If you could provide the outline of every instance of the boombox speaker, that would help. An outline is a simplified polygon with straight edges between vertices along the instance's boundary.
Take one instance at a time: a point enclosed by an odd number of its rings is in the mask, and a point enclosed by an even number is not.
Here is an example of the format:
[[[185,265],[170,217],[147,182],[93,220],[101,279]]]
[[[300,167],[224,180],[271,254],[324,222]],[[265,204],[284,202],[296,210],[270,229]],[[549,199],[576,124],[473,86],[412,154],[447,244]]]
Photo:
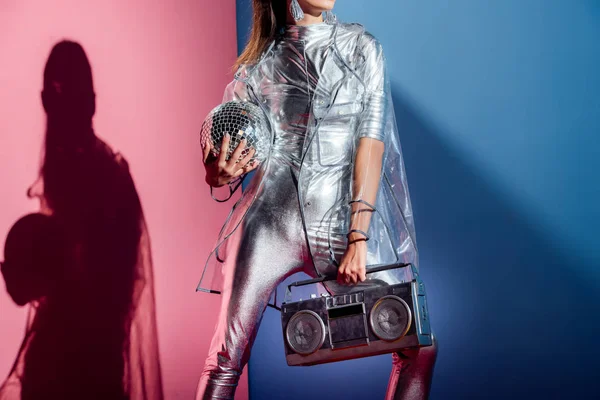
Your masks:
[[[289,366],[307,366],[390,353],[409,348],[414,348],[433,345],[424,284],[419,277],[418,272],[412,264],[396,264],[369,268],[366,273],[373,273],[398,268],[412,268],[413,281],[359,290],[339,295],[324,294],[319,297],[312,295],[310,299],[287,303],[283,303],[281,312],[286,359]],[[293,287],[321,283],[337,279],[333,276],[313,279],[293,283],[288,286],[288,295]]]

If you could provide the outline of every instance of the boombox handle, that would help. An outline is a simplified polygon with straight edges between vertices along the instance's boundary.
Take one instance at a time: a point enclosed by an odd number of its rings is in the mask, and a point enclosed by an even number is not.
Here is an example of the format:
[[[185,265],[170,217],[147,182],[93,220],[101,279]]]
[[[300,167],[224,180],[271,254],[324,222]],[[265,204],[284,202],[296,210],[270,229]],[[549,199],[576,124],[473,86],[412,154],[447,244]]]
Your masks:
[[[322,276],[318,278],[311,279],[302,281],[294,282],[287,286],[287,290],[285,296],[285,302],[291,297],[291,291],[292,287],[297,287],[327,282],[332,281],[337,279],[337,273],[336,275]],[[367,268],[366,274],[390,270],[395,269],[404,268],[410,266],[413,274],[416,278],[418,272],[412,263],[398,263],[396,264],[387,264],[375,266]]]

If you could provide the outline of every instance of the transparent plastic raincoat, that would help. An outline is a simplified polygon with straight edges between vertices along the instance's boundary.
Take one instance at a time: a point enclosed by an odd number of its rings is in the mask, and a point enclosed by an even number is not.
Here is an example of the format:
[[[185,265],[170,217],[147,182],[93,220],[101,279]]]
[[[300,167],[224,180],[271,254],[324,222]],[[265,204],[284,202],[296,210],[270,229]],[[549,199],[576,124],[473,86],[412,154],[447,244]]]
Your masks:
[[[418,261],[413,216],[384,57],[381,44],[359,24],[335,23],[330,39],[322,45],[329,46],[313,98],[298,180],[298,197],[304,229],[315,268],[315,277],[336,274],[339,262],[347,245],[347,232],[356,229],[368,235],[367,269],[384,264],[411,263],[418,268]],[[234,284],[230,278],[235,267],[236,247],[245,222],[253,213],[253,201],[262,194],[264,179],[268,179],[271,166],[268,158],[259,166],[241,197],[234,205],[218,236],[217,242],[206,263],[197,290],[220,294],[225,284]],[[247,101],[261,106],[270,121],[278,117],[266,104],[265,96],[273,87],[275,50],[274,41],[255,64],[241,67],[225,91],[223,101]],[[411,279],[409,268],[369,274],[365,284],[376,280],[394,283]],[[326,290],[337,293],[353,289],[330,281],[326,286]],[[274,296],[271,302],[273,306],[279,306],[283,296]],[[383,143],[383,152],[375,150],[377,143]]]

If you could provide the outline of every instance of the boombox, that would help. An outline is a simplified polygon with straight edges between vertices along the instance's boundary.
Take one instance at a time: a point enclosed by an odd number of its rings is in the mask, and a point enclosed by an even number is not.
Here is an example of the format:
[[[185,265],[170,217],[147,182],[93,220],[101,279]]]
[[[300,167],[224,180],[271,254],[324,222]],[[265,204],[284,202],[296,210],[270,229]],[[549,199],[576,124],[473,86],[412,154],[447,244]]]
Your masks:
[[[312,295],[310,299],[282,304],[282,324],[287,364],[291,366],[306,366],[359,358],[395,352],[403,349],[420,347],[433,345],[424,284],[412,264],[397,264],[367,269],[368,273],[383,271],[390,269],[412,267],[413,281],[370,288],[337,295],[330,295],[325,293],[320,296]],[[336,279],[335,277],[323,277],[294,283],[288,286],[288,294],[293,287],[325,282]]]

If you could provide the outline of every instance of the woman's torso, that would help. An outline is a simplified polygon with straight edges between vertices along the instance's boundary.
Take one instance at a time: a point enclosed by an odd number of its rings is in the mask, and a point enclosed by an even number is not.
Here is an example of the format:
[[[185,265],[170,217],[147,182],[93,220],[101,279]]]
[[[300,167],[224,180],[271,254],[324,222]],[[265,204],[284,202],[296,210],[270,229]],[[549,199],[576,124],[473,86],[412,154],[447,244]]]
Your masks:
[[[297,171],[299,168],[302,149],[307,130],[312,98],[318,83],[328,48],[326,44],[331,35],[334,26],[324,23],[307,26],[287,26],[283,37],[276,43],[273,70],[273,82],[271,90],[265,96],[266,105],[270,112],[274,131],[274,141],[273,156],[275,160],[285,163]]]
[[[325,45],[330,38],[334,27],[326,23],[321,23],[308,26],[288,26],[274,48],[272,84],[267,92],[263,93],[265,105],[270,114],[274,138],[268,173],[263,177],[264,189],[253,205],[249,221],[268,224],[272,227],[273,221],[280,221],[287,225],[289,220],[299,216],[297,185],[304,142],[306,138],[312,101],[329,47]],[[286,214],[290,218],[282,219]]]

